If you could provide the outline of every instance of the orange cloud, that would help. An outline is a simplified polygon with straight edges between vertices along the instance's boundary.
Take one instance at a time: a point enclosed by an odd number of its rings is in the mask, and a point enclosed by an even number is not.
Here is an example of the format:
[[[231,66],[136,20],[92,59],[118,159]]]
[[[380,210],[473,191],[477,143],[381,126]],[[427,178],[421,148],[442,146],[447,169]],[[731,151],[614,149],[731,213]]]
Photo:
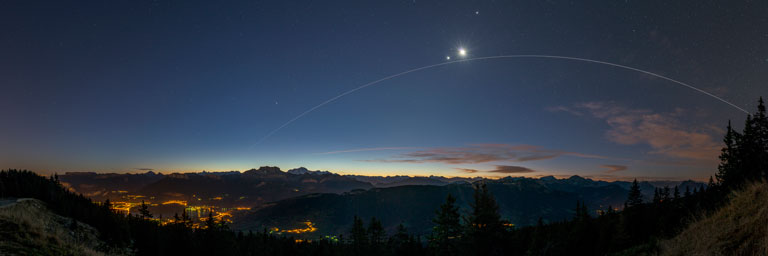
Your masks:
[[[461,168],[454,168],[456,169],[463,172],[468,173],[476,173],[480,171],[475,169]]]
[[[520,173],[528,173],[535,172],[535,171],[526,167],[518,166],[497,165],[499,166],[496,166],[496,169],[488,171],[488,172],[501,173],[507,174]]]
[[[645,144],[653,149],[648,153],[677,158],[711,161],[716,158],[721,146],[716,142],[711,133],[712,129],[707,126],[701,128],[688,126],[680,122],[677,117],[685,112],[679,108],[671,113],[655,113],[649,110],[635,109],[630,109],[609,103],[599,102],[589,102],[575,105],[573,111],[585,111],[591,113],[595,117],[603,120],[611,127],[606,133],[607,139],[618,144],[629,145]]]
[[[623,171],[628,169],[628,167],[623,165],[603,165],[600,167],[604,168],[609,169],[604,172],[606,173],[612,173],[620,171]]]
[[[414,163],[433,163],[456,164],[474,164],[494,162],[521,162],[551,159],[562,156],[570,156],[583,158],[612,159],[605,156],[586,154],[557,150],[545,149],[541,147],[532,145],[487,144],[475,144],[465,147],[445,147],[433,148],[405,153],[398,155],[391,159],[364,160],[364,161],[377,162]]]

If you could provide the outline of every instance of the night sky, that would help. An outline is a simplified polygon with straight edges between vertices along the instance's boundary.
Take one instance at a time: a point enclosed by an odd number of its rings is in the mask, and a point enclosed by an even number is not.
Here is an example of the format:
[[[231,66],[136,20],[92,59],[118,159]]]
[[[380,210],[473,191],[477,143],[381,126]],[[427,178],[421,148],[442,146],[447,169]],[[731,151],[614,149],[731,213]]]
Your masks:
[[[117,172],[243,170],[265,165],[277,165],[285,170],[301,166],[347,174],[379,175],[508,176],[578,175],[599,179],[706,179],[716,171],[722,135],[729,119],[740,130],[746,114],[734,107],[692,89],[647,74],[606,65],[571,60],[530,58],[480,60],[455,63],[406,74],[348,94],[307,114],[268,136],[288,121],[323,102],[366,83],[415,68],[457,60],[498,55],[535,54],[584,58],[629,66],[685,82],[752,112],[760,95],[768,97],[768,1],[592,1],[419,1],[132,1],[4,1],[0,3],[0,168],[30,169],[42,173],[73,171]]]

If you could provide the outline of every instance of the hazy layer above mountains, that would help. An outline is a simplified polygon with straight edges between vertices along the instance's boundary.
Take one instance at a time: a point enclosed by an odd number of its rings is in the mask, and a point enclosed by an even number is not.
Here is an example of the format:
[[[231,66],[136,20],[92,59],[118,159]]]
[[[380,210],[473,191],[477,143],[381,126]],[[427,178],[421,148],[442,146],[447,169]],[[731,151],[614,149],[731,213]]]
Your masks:
[[[237,171],[221,172],[214,172],[180,173],[165,174],[149,171],[145,173],[122,173],[67,172],[59,177],[66,185],[84,195],[99,197],[105,196],[114,191],[126,191],[132,193],[140,192],[150,185],[158,182],[167,183],[170,179],[186,180],[195,179],[218,180],[225,179],[229,180],[239,178],[255,180],[270,180],[274,182],[285,181],[301,181],[305,183],[312,183],[318,178],[327,180],[332,179],[339,181],[368,183],[368,185],[363,185],[356,183],[347,188],[339,188],[341,192],[368,187],[393,187],[407,185],[434,185],[438,186],[456,183],[470,183],[481,180],[488,180],[487,178],[477,177],[405,176],[381,176],[341,175],[328,171],[313,171],[303,167],[293,169],[283,172],[280,168],[266,166],[242,172]],[[532,179],[547,183],[556,183],[560,180],[567,180],[571,183],[582,183],[586,185],[598,185],[615,184],[628,189],[630,182],[623,181],[597,181],[574,175],[566,179],[558,179],[552,176],[547,176],[539,178],[507,177],[501,179]],[[671,187],[683,183],[679,181],[647,181],[640,184],[645,188],[669,186]],[[693,189],[693,184],[702,184],[691,180],[684,182]],[[321,193],[331,191],[312,191]],[[208,193],[216,194],[217,192],[212,191]],[[159,192],[150,190],[145,192]]]

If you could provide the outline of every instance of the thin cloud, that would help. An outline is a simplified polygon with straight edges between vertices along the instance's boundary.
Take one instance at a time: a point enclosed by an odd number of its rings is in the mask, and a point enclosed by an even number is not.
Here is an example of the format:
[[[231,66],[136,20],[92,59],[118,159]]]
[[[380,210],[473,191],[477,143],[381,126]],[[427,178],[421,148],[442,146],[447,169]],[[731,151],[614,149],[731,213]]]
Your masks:
[[[526,167],[518,166],[498,165],[497,164],[496,169],[488,171],[488,172],[497,173],[512,174],[519,173],[530,173],[535,172],[535,171]]]
[[[135,170],[144,171],[152,171],[156,169],[151,168],[134,168]]]
[[[469,173],[476,173],[480,171],[475,169],[461,168],[454,168],[462,172]]]
[[[494,162],[518,162],[537,161],[551,159],[563,156],[569,156],[582,158],[605,159],[614,159],[609,157],[597,155],[587,154],[557,150],[546,149],[539,146],[531,145],[489,144],[475,144],[465,147],[444,147],[430,148],[401,154],[389,159],[362,160],[370,162],[401,163],[433,163],[456,164],[476,164]]]
[[[375,151],[396,150],[401,150],[420,149],[417,147],[376,147],[374,148],[362,148],[354,149],[342,150],[325,152],[317,153],[315,154],[319,154],[323,155],[328,154],[351,153],[358,152]]]
[[[685,180],[690,179],[690,177],[674,176],[666,177],[668,176],[617,176],[610,174],[593,174],[589,175],[585,175],[582,177],[595,180],[612,181],[631,181],[635,180],[642,181],[659,181],[680,180]],[[705,181],[703,180],[697,180],[700,181]]]
[[[566,112],[577,116],[581,116],[584,114],[581,112],[568,107],[562,106],[554,106],[556,107],[551,107],[547,108],[548,111],[553,112]]]
[[[562,154],[554,154],[550,155],[537,155],[521,157],[517,159],[517,160],[521,162],[528,161],[544,160],[549,159],[555,158],[561,155]]]
[[[627,166],[621,165],[603,165],[600,167],[604,168],[609,169],[603,172],[607,173],[612,173],[627,170],[628,168]]]

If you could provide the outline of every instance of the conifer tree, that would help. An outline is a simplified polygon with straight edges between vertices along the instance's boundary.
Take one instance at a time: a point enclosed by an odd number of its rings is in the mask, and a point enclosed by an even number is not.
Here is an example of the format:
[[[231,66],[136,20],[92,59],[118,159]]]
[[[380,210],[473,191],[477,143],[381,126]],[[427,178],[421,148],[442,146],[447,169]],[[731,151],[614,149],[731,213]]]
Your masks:
[[[108,199],[106,199],[103,205],[104,208],[111,211],[112,205],[110,200]]]
[[[749,181],[753,181],[762,177],[763,173],[763,169],[761,165],[764,159],[759,159],[765,155],[762,149],[762,139],[760,135],[762,127],[760,127],[760,121],[757,116],[748,115],[743,132],[741,136],[737,137],[738,151],[738,158],[740,162],[737,179],[735,186],[738,187]]]
[[[661,202],[662,200],[660,192],[658,188],[655,188],[654,191],[653,200],[652,198],[652,203],[657,204]]]
[[[468,225],[467,230],[467,235],[471,237],[471,242],[477,250],[477,253],[483,255],[492,254],[496,250],[505,231],[504,224],[498,211],[498,206],[495,200],[488,190],[485,183],[480,183],[474,185],[474,202],[472,205],[472,211],[465,221]]]
[[[363,220],[357,216],[354,216],[353,225],[350,231],[351,242],[354,248],[357,253],[362,253],[362,250],[368,245],[366,231],[364,225]]]
[[[757,139],[757,145],[758,143],[757,151],[759,152],[758,161],[758,166],[762,173],[760,173],[764,179],[768,179],[768,117],[766,113],[766,108],[762,97],[759,98],[758,110],[755,116],[756,122],[755,120]]]
[[[673,198],[674,200],[678,200],[680,198],[680,194],[678,186],[677,185],[674,187],[674,191]]]
[[[494,198],[488,191],[485,182],[475,186],[474,197],[474,202],[472,205],[472,214],[467,218],[467,222],[470,226],[471,230],[482,233],[489,232],[493,232],[502,227],[502,222],[498,210],[498,206]]]
[[[145,203],[143,199],[142,202],[139,208],[139,213],[141,218],[148,219],[153,217],[153,216],[148,209],[148,207]]]
[[[670,188],[667,186],[663,187],[665,188],[659,190],[660,192],[661,201],[666,202],[670,201],[671,197],[670,196]]]
[[[575,207],[574,216],[574,220],[578,220],[580,216],[581,209],[580,208],[580,201],[577,200],[576,209]]]
[[[208,230],[214,230],[216,227],[216,223],[213,217],[213,209],[209,209],[208,217],[207,218],[205,222],[206,228]]]
[[[632,184],[629,191],[627,200],[625,203],[625,208],[630,207],[636,206],[642,204],[643,200],[641,190],[638,183],[636,179],[635,179]]]
[[[393,240],[395,244],[397,244],[401,245],[405,243],[409,240],[409,235],[407,229],[402,222],[396,227],[396,229],[395,233],[392,237],[392,241]]]
[[[367,230],[369,236],[369,240],[372,245],[377,246],[382,244],[386,235],[381,222],[377,219],[374,217],[372,217]]]
[[[726,190],[730,190],[735,189],[747,182],[768,178],[768,119],[763,99],[761,97],[758,102],[757,112],[753,115],[748,115],[746,119],[744,128],[741,134],[733,130],[729,121],[724,141],[725,145],[721,152],[720,158],[721,162],[718,167],[717,179],[719,184]]]
[[[410,252],[412,253],[413,248],[411,247],[412,243],[411,238],[409,234],[407,229],[403,223],[400,223],[396,228],[394,235],[390,237],[388,243],[390,248],[393,252],[393,255],[402,255]]]
[[[455,243],[461,236],[462,227],[461,229],[459,208],[455,204],[456,200],[450,193],[446,198],[446,202],[442,204],[436,212],[436,217],[432,220],[435,225],[433,228],[430,240],[430,246],[441,255],[448,255],[456,253]]]
[[[575,221],[581,221],[586,220],[588,217],[589,219],[588,210],[585,203],[579,200],[577,200],[577,201],[574,218]]]
[[[183,212],[182,210],[181,220],[184,225],[184,226],[189,227],[193,226],[192,225],[192,221],[189,215],[188,215],[186,210],[184,210]]]
[[[461,229],[459,208],[455,205],[456,199],[450,193],[446,198],[446,202],[440,206],[433,221],[436,225],[433,229],[433,238],[437,240],[444,241],[459,237],[461,233]]]
[[[740,135],[732,129],[731,122],[729,121],[723,141],[725,145],[721,150],[721,153],[719,157],[721,162],[718,166],[718,172],[716,175],[719,184],[726,188],[731,188],[736,182],[736,174],[738,173],[739,163],[737,157],[736,139]]]

